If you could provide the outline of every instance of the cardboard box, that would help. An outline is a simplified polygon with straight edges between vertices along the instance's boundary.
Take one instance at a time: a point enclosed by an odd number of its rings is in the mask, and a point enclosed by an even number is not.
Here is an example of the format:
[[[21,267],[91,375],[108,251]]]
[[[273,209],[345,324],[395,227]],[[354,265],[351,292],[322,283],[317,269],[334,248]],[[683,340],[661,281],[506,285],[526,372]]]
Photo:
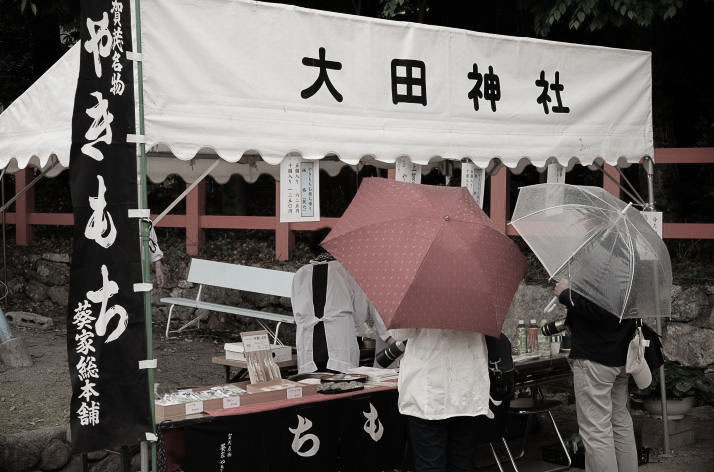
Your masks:
[[[190,402],[179,402],[167,405],[155,403],[155,415],[157,420],[174,419],[180,419],[191,415],[200,414],[206,410],[233,408],[241,405],[241,397],[248,396],[246,394],[229,397]],[[185,389],[183,390],[195,392],[211,389],[211,387],[199,387],[201,388]],[[242,384],[232,384],[244,389],[246,385]]]
[[[232,384],[248,391],[247,394],[223,398],[185,403],[177,403],[169,405],[163,405],[155,404],[155,413],[157,421],[182,419],[188,416],[202,413],[207,410],[217,410],[269,402],[303,397],[317,394],[317,385],[308,385],[283,379],[273,381],[254,384],[243,382]],[[195,392],[208,389],[212,387],[202,387],[200,388],[188,389]]]
[[[240,341],[235,343],[228,343],[224,344],[224,348],[227,360],[231,360],[246,361],[243,345]],[[292,359],[293,347],[273,344],[271,347],[271,351],[273,359],[276,363],[281,362],[289,361]]]
[[[274,381],[252,384],[248,383],[243,386],[250,394],[242,396],[245,405],[305,397],[306,396],[317,394],[317,385],[309,385],[284,379],[274,380]]]

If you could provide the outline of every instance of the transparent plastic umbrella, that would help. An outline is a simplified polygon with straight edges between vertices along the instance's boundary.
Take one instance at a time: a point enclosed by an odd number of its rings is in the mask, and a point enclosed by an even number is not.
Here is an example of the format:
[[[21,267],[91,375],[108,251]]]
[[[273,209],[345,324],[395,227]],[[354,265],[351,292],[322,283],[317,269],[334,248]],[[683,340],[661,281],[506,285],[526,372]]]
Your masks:
[[[539,259],[552,279],[568,278],[572,289],[620,318],[670,316],[671,308],[670,302],[672,278],[670,257],[662,240],[637,210],[599,187],[579,186],[564,184],[540,184],[521,188],[511,223]]]

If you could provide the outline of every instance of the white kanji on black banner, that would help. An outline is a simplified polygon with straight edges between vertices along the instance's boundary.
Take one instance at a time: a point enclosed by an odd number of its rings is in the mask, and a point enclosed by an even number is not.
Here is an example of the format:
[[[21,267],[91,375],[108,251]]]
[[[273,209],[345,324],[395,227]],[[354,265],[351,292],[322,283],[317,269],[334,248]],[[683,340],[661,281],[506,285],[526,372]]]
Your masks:
[[[138,362],[147,358],[143,294],[133,292],[134,283],[142,282],[141,261],[137,222],[128,219],[128,209],[137,208],[137,184],[136,145],[126,143],[126,134],[136,134],[133,65],[125,55],[132,47],[130,0],[81,0],[81,42],[80,67],[73,114],[70,181],[75,222],[71,270],[68,321],[68,356],[72,387],[70,419],[74,452],[85,452],[137,443],[145,433],[153,430],[146,370],[138,370]]]

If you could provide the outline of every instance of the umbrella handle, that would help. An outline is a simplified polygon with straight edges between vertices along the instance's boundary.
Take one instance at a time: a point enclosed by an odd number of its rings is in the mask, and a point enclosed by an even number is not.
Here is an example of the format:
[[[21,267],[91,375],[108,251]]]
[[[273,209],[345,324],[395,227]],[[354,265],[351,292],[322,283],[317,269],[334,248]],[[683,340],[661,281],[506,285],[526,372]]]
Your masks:
[[[555,308],[558,301],[558,297],[554,296],[549,302],[543,310],[544,313],[550,313]]]

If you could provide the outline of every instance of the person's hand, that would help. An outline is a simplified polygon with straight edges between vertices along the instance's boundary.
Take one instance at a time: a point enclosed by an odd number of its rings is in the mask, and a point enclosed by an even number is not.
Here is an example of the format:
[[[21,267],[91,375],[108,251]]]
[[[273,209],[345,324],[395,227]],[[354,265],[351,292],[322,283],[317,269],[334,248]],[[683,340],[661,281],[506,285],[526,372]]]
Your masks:
[[[556,296],[560,296],[561,293],[565,290],[570,288],[569,280],[567,279],[563,279],[559,281],[558,281],[554,288],[554,292]]]
[[[156,283],[158,287],[163,287],[165,283],[165,276],[163,271],[162,264],[160,260],[159,260],[154,263],[154,264],[156,280]]]

